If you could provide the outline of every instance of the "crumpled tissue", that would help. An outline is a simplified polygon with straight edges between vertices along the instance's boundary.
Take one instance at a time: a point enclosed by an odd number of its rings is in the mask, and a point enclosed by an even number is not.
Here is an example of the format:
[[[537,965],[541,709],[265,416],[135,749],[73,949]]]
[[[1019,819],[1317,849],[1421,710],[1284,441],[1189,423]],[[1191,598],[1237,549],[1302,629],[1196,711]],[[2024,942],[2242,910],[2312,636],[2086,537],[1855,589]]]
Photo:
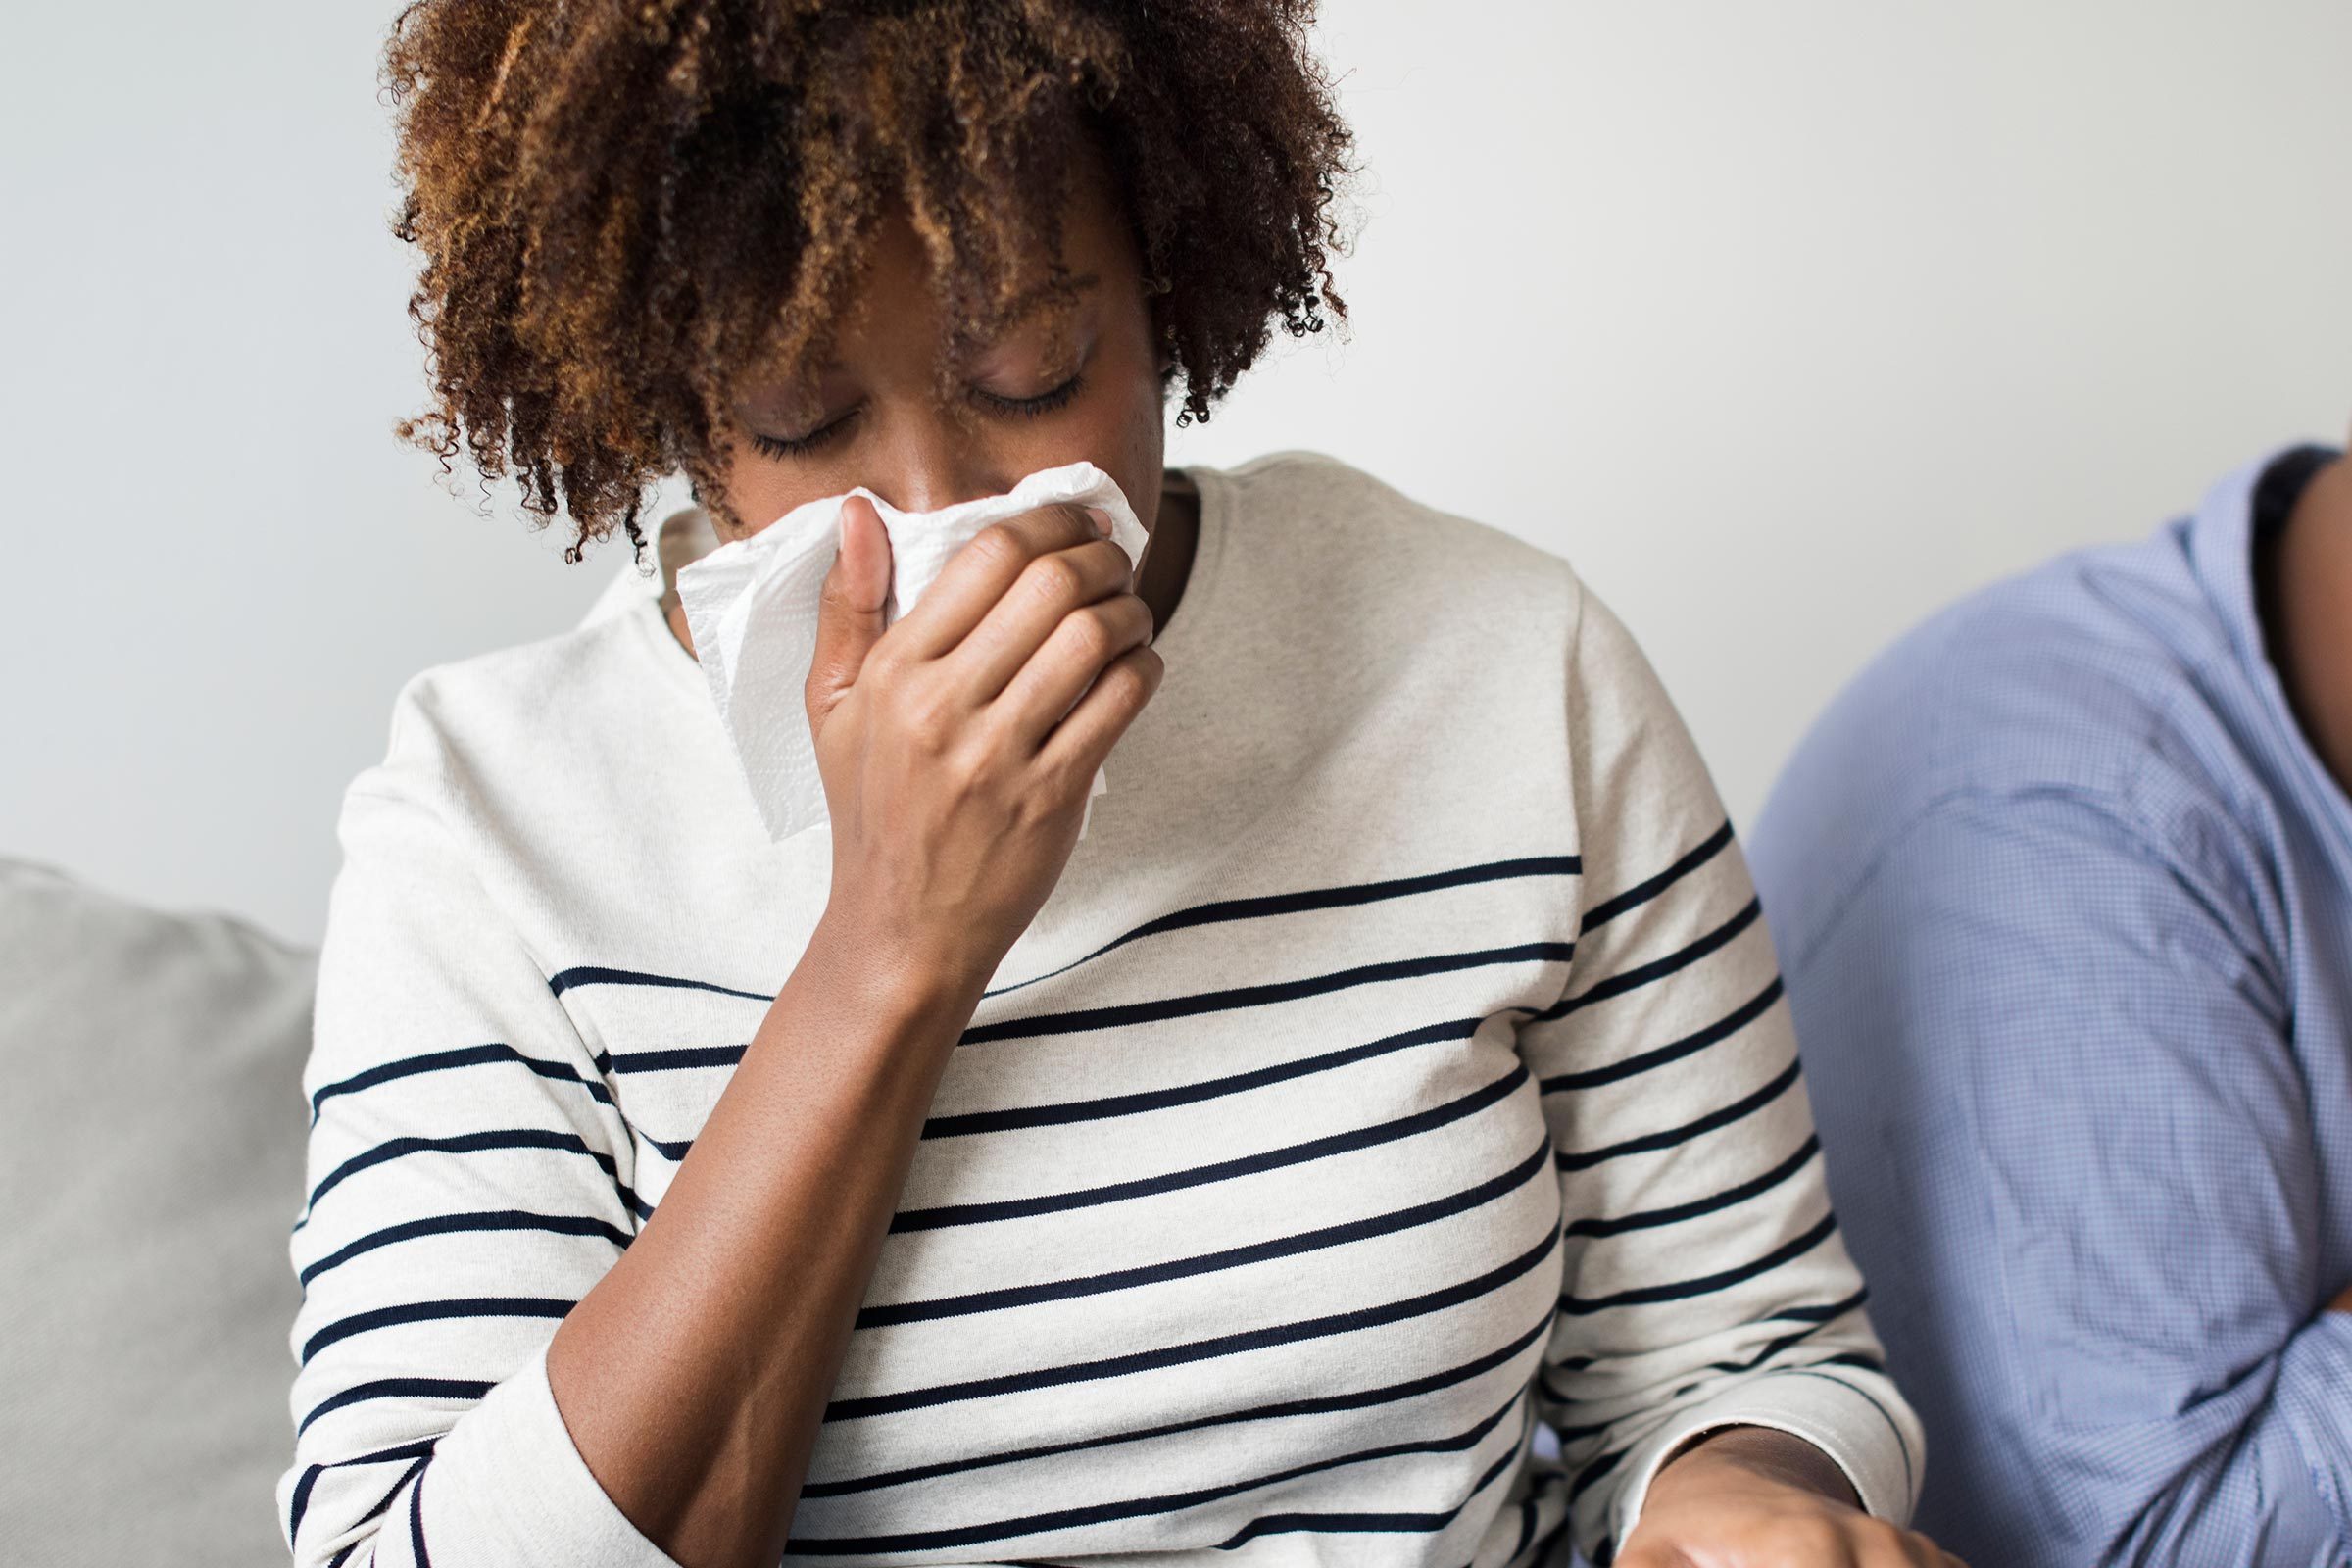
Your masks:
[[[1042,507],[1063,503],[1099,508],[1112,519],[1111,539],[1139,564],[1148,536],[1116,482],[1091,463],[1081,462],[1030,474],[1009,492],[921,514],[900,512],[864,487],[802,505],[756,534],[720,547],[678,570],[675,585],[698,658],[728,741],[770,839],[778,842],[829,821],[803,693],[815,652],[821,586],[839,551],[839,511],[852,495],[869,499],[885,526],[893,553],[893,588],[885,607],[886,625],[906,613],[936,579],[951,556],[991,524]],[[1087,810],[1107,786],[1099,769],[1090,790]]]

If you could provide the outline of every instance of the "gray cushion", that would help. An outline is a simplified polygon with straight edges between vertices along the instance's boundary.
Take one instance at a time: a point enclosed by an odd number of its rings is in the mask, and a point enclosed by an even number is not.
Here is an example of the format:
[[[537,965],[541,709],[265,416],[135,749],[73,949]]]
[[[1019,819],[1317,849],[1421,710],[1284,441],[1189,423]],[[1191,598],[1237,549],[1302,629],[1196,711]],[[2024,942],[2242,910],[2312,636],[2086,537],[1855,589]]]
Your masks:
[[[96,893],[41,868],[0,859],[0,1561],[64,1567],[139,1562],[253,1565],[286,1561],[270,1493],[290,1451],[288,1338],[298,1294],[288,1266],[287,1236],[300,1204],[307,1116],[300,1092],[314,976],[313,956],[221,916],[164,914]]]

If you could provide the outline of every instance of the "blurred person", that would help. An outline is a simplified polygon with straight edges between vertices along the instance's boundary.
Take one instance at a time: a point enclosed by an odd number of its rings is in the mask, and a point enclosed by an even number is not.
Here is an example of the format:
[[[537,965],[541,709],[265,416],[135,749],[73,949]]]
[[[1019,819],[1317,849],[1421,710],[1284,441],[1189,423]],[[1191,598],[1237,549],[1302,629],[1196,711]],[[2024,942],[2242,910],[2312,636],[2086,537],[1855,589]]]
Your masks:
[[[1892,647],[1831,707],[1785,771],[1753,836],[1755,871],[1780,941],[1841,1220],[1870,1281],[1892,1370],[1922,1411],[1936,1457],[1920,1523],[1973,1561],[2010,1565],[2314,1565],[2352,1562],[2352,467],[2334,448],[2297,445],[2222,478],[2195,511],[2140,543],[2079,551],[1960,602]]]

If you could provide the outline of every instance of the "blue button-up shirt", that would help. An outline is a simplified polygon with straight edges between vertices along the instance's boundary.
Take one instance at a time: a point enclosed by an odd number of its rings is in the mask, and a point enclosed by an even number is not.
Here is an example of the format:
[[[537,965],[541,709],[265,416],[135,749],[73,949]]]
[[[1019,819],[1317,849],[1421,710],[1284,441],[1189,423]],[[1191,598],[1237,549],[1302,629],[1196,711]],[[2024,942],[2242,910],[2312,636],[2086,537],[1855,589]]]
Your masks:
[[[1896,1376],[1927,1421],[1930,1458],[1919,1526],[1983,1568],[2131,1563],[2189,1567],[2352,1563],[2352,1317],[2326,1307],[2352,1280],[2352,805],[2300,733],[2266,653],[2252,586],[2250,513],[2261,463],[2218,484],[2197,513],[2139,544],[2076,553],[1960,603],[1895,645],[1837,702],[1798,752],[1751,838],[1751,858],[1790,989],[1834,1199]]]

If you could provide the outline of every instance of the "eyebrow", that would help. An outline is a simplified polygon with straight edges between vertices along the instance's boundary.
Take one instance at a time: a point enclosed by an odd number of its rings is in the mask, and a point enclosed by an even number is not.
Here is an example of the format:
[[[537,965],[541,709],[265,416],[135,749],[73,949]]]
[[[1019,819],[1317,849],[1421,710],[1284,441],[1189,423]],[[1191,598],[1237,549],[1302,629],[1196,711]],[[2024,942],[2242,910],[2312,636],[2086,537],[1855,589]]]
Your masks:
[[[1103,281],[1099,273],[1088,272],[1075,275],[1068,279],[1069,286],[1075,293],[1086,293],[1098,290]],[[1051,299],[1042,299],[1036,304],[1008,321],[1007,326],[1014,326],[1033,318],[1052,304]],[[846,365],[838,358],[833,358],[814,368],[814,374],[819,377],[846,369]]]

